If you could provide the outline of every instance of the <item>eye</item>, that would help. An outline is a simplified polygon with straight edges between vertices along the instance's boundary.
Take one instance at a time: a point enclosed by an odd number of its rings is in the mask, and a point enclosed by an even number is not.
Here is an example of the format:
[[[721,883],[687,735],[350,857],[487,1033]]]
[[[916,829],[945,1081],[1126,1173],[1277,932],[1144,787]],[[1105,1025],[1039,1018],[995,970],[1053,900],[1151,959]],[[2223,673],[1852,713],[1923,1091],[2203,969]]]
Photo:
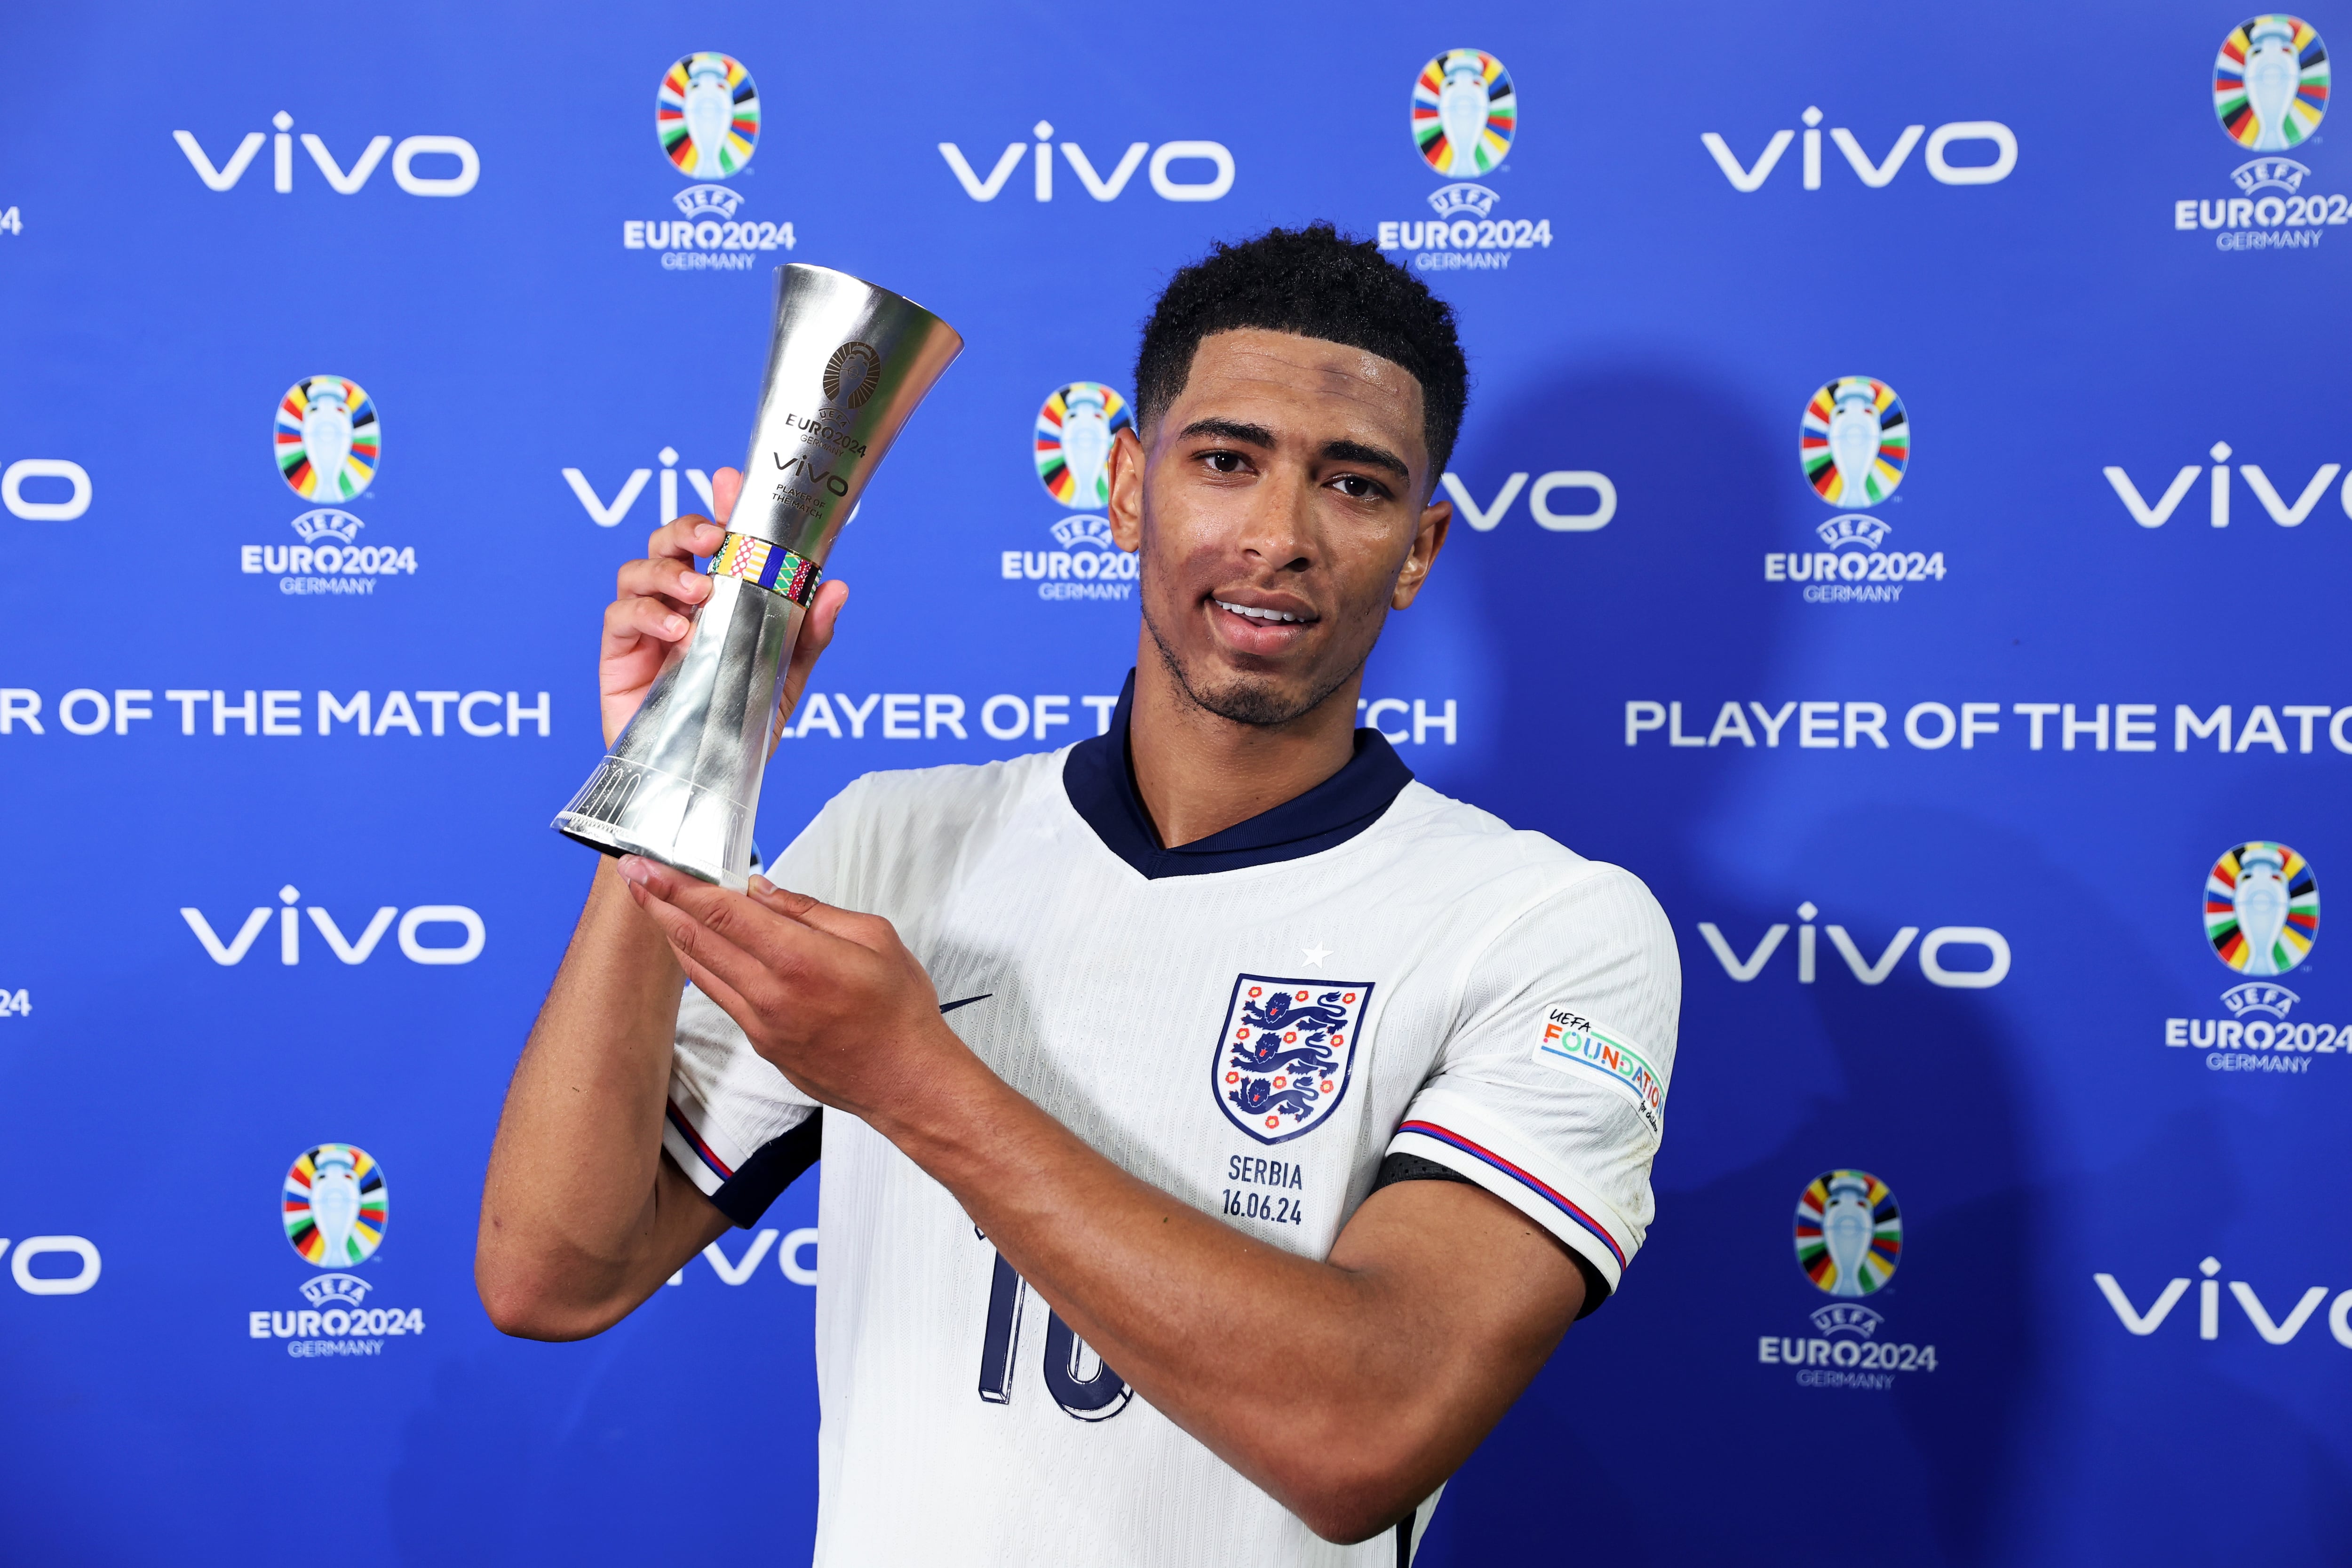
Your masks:
[[[1330,483],[1350,500],[1363,500],[1382,498],[1388,493],[1386,488],[1376,481],[1363,475],[1347,474],[1336,479]]]
[[[1246,465],[1241,454],[1229,450],[1213,450],[1203,454],[1202,460],[1216,473],[1228,475],[1241,473]]]

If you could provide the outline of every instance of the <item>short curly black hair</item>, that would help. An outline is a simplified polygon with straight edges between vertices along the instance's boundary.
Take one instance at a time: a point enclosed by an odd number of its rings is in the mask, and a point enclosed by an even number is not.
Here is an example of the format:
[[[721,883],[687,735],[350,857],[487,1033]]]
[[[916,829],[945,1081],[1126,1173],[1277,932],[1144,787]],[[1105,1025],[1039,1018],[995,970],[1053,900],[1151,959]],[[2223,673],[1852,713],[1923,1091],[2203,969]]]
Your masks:
[[[1432,482],[1444,471],[1466,406],[1469,374],[1452,309],[1418,279],[1383,258],[1374,244],[1340,236],[1328,222],[1292,230],[1276,227],[1238,244],[1217,243],[1209,256],[1173,275],[1144,328],[1134,374],[1139,428],[1163,412],[1183,390],[1200,341],[1218,331],[1259,328],[1318,338],[1368,351],[1403,367],[1421,384]]]

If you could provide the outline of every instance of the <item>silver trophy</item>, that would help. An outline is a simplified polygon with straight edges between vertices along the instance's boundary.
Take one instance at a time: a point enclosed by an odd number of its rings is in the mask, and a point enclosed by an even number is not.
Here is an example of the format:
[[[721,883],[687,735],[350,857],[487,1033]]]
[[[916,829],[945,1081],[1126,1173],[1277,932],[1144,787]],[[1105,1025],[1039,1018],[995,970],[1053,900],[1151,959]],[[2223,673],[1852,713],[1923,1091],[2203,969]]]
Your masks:
[[[639,710],[607,756],[551,826],[605,854],[642,854],[704,880],[739,890],[748,884],[753,824],[783,677],[827,553],[874,471],[911,414],[963,346],[955,330],[912,301],[836,270],[795,263],[778,268],[772,337],[742,491],[710,572],[714,585],[684,644],[673,650]]]

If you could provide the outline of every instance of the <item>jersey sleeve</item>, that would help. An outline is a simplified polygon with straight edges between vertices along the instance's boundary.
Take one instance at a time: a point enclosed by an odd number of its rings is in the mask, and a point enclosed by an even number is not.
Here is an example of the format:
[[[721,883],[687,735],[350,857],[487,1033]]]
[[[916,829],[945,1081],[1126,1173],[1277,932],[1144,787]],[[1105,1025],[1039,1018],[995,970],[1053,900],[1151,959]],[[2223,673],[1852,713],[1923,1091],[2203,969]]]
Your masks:
[[[1513,1205],[1571,1249],[1612,1293],[1654,1214],[1649,1174],[1662,1136],[1664,1103],[1672,1068],[1679,1005],[1679,965],[1671,926],[1644,885],[1615,866],[1594,866],[1587,875],[1512,915],[1469,960],[1451,1035],[1387,1149],[1438,1163]]]
[[[736,1226],[749,1227],[821,1153],[822,1109],[792,1086],[780,1071],[758,1055],[732,1017],[691,984],[681,996],[664,1125],[664,1148],[673,1162]],[[848,824],[856,818],[855,784],[827,805],[765,873],[776,883],[840,907],[860,907]]]

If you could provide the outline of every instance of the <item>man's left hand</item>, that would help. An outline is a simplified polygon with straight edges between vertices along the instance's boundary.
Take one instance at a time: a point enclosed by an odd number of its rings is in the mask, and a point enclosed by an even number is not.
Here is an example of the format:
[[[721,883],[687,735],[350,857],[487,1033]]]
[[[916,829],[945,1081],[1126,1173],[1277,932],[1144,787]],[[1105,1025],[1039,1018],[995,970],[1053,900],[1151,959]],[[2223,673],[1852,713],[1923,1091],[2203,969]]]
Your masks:
[[[748,895],[716,888],[640,856],[619,862],[634,899],[660,926],[689,978],[739,1024],[758,1053],[813,1100],[867,1119],[965,1047],[941,1019],[931,981],[887,919],[834,908],[753,876]]]

